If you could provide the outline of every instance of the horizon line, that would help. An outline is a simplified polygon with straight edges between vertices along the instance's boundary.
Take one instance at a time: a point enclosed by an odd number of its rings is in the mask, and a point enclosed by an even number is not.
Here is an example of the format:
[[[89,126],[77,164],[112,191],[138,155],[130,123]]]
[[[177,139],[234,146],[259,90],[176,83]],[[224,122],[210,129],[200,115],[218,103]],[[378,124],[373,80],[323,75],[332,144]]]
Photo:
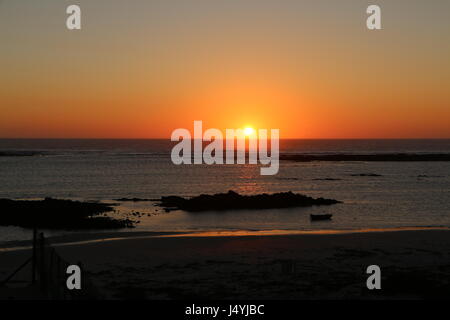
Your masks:
[[[0,137],[0,140],[169,140],[170,142],[170,137],[164,138],[119,138],[115,137],[109,138],[102,137],[102,138],[93,137],[89,138],[80,138],[48,137],[39,137],[35,138],[19,137]],[[450,140],[450,137],[446,137],[426,138],[422,137],[402,138],[401,137],[397,138],[392,138],[280,138],[280,140]],[[188,140],[194,140],[193,138]]]

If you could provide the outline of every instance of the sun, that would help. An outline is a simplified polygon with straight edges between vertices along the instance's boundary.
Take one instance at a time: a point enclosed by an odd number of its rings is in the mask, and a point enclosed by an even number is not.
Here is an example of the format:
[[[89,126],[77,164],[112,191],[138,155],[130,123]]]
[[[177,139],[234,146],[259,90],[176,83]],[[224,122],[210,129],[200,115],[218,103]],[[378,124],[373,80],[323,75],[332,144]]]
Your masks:
[[[244,130],[244,134],[248,136],[252,135],[255,131],[252,127],[245,127]]]

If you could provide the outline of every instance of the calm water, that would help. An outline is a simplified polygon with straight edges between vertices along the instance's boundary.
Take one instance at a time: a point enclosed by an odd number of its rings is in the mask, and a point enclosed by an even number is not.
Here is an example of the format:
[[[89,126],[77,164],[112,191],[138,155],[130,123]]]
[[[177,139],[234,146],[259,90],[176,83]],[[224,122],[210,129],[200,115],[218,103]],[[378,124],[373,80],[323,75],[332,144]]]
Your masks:
[[[158,198],[163,195],[194,196],[203,193],[225,192],[231,189],[240,193],[253,194],[265,192],[294,191],[312,196],[338,199],[345,203],[326,207],[224,212],[187,213],[180,211],[165,213],[148,202],[134,203],[124,203],[118,208],[119,214],[133,210],[154,214],[149,217],[142,218],[138,227],[131,231],[216,230],[250,229],[255,230],[282,229],[294,230],[378,228],[412,226],[450,226],[450,162],[315,162],[307,163],[281,162],[279,174],[274,176],[260,176],[258,166],[244,165],[214,166],[199,165],[175,166],[170,161],[170,142],[163,140],[0,140],[0,151],[40,151],[43,155],[28,157],[0,157],[0,198],[33,199],[47,197],[105,201],[123,197]],[[433,152],[450,153],[450,140],[283,140],[281,144],[281,152],[300,153],[428,153]],[[0,241],[29,238],[29,231],[20,228],[0,227]],[[310,223],[309,213],[333,213],[333,221]],[[381,176],[357,176],[360,174],[376,174]]]

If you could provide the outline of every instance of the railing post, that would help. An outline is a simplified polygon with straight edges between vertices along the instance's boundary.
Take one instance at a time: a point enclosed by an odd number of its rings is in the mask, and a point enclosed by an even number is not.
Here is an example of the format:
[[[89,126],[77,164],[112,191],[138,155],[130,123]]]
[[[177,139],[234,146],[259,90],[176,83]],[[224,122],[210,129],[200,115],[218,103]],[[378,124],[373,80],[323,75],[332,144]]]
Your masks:
[[[61,272],[61,261],[59,255],[56,255],[56,265],[57,289],[57,299],[62,299],[63,295],[64,295],[65,285],[64,281],[62,281]]]
[[[54,266],[53,259],[54,261],[55,250],[53,247],[49,247],[49,263],[48,270],[49,276],[48,280],[49,288],[49,292],[52,296],[52,298],[53,298],[55,294],[54,290],[55,286],[53,279],[54,281]]]
[[[35,284],[36,280],[36,253],[37,247],[36,249],[37,243],[37,230],[36,226],[34,226],[33,231],[33,239],[32,264],[32,284]]]
[[[80,269],[81,281],[80,286],[81,284],[81,286],[80,295],[76,298],[80,298],[82,296],[81,292],[84,292],[82,291],[83,289],[85,293],[86,291],[87,293],[86,288],[86,281],[84,273],[83,266],[81,262],[82,261],[78,261],[78,265]]]
[[[85,278],[84,277],[83,267],[81,262],[79,260],[78,265],[80,269],[81,279],[81,289],[85,289],[84,284],[85,284],[84,281]]]
[[[45,241],[43,233],[40,233],[39,237],[40,253],[40,275],[39,280],[41,283],[41,289],[45,294],[46,288],[46,275],[45,256]]]

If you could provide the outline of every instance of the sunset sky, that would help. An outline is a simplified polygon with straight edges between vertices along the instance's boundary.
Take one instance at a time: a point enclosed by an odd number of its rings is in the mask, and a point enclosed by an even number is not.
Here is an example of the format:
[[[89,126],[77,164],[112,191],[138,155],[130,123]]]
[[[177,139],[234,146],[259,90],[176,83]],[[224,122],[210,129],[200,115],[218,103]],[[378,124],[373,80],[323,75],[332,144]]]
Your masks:
[[[175,128],[193,128],[193,120],[203,120],[204,128],[278,128],[282,138],[450,138],[450,0],[396,0],[386,1],[342,0],[132,0],[61,1],[57,0],[0,0],[0,138],[168,138]],[[66,30],[66,6],[77,3],[82,8],[82,31]],[[382,9],[382,31],[369,31],[366,27],[366,9],[369,4],[378,4]]]

